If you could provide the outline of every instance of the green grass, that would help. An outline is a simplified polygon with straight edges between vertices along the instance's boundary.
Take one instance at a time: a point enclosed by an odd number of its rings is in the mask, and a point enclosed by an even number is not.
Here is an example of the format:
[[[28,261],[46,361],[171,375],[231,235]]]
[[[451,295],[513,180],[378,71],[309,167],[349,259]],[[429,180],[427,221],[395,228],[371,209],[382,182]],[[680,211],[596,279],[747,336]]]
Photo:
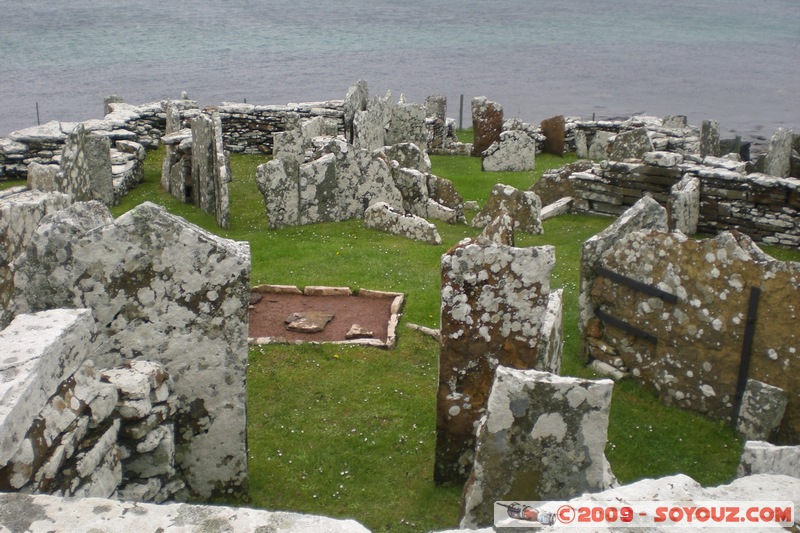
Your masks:
[[[250,348],[248,376],[248,439],[250,454],[250,506],[354,518],[375,531],[422,531],[456,527],[460,504],[460,488],[436,487],[432,480],[435,433],[438,343],[403,326],[410,322],[438,328],[441,254],[461,239],[479,234],[474,228],[436,223],[445,245],[431,246],[364,229],[362,221],[320,224],[276,230],[267,229],[263,200],[255,185],[255,168],[267,159],[262,156],[232,156],[231,230],[219,232],[211,217],[159,191],[161,151],[148,154],[145,182],[113,209],[115,217],[146,200],[162,204],[172,212],[222,236],[251,243],[253,284],[333,285],[405,292],[407,300],[395,350],[389,351],[363,347],[325,346],[266,346]],[[707,485],[729,482],[735,472],[741,445],[736,435],[725,425],[661,405],[651,392],[629,380],[614,385],[607,452],[613,470],[621,482],[682,472]],[[550,286],[564,289],[564,374],[593,377],[578,358],[577,305],[580,244],[612,222],[611,218],[565,215],[544,222],[544,235],[517,234],[517,246],[555,245],[557,259]],[[573,161],[574,157],[538,156],[536,172],[483,174],[477,157],[431,157],[435,174],[451,179],[464,197],[484,203],[492,186],[499,182],[527,189],[545,168]]]

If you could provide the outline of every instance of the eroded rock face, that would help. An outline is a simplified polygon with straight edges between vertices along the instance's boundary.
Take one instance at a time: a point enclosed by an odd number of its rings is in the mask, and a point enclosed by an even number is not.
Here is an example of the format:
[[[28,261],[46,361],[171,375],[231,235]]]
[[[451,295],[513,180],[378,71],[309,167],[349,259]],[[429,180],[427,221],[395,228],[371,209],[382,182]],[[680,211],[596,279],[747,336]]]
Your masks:
[[[541,201],[537,195],[530,191],[521,191],[510,186],[497,183],[493,188],[485,206],[473,219],[471,225],[475,227],[483,227],[495,218],[503,213],[508,213],[514,221],[514,229],[520,231],[536,234],[543,233],[540,216],[541,207]]]
[[[477,97],[472,99],[471,106],[474,137],[471,156],[481,156],[485,150],[489,148],[491,144],[498,140],[503,126],[503,111],[502,106],[494,102],[490,102],[486,97]]]
[[[482,170],[486,172],[525,171],[533,170],[535,166],[536,143],[526,132],[518,130],[510,130],[499,133],[499,139],[490,145],[483,153]]]
[[[795,385],[800,357],[800,332],[797,327],[797,314],[800,307],[800,263],[776,261],[762,252],[749,238],[741,234],[723,233],[712,239],[692,240],[682,234],[659,231],[637,231],[627,234],[603,253],[597,264],[613,272],[659,289],[675,297],[674,302],[647,294],[603,276],[598,276],[588,288],[591,306],[648,334],[650,338],[634,336],[605,321],[600,336],[623,360],[634,376],[655,389],[665,403],[700,412],[714,418],[730,420],[733,415],[741,355],[745,340],[745,328],[748,320],[755,318],[748,377],[789,392],[788,406],[778,433],[781,442],[797,442],[800,437],[800,393]],[[758,302],[755,317],[749,316],[752,297]]]
[[[22,312],[61,307],[89,307],[98,326],[98,345],[91,357],[100,368],[113,367],[127,360],[148,360],[163,364],[166,371],[175,378],[175,394],[193,400],[176,415],[176,468],[188,484],[178,497],[208,498],[214,495],[233,496],[247,494],[247,470],[245,369],[246,365],[250,259],[248,245],[217,237],[147,202],[110,223],[93,226],[107,215],[94,213],[87,222],[79,207],[42,223],[23,256],[16,261],[15,284]]]
[[[499,364],[515,368],[545,368],[546,358],[541,352],[546,320],[550,277],[555,261],[553,247],[515,248],[487,241],[465,239],[442,257],[441,347],[440,352],[439,387],[437,397],[437,445],[434,477],[437,483],[462,483],[470,471],[474,449],[476,424],[484,412],[495,369]]]
[[[589,380],[559,376],[534,370],[517,370],[499,366],[497,370],[486,408],[487,412],[479,427],[474,467],[464,490],[461,528],[492,525],[494,516],[494,501],[520,500],[539,501],[568,499],[584,493],[605,490],[613,484],[604,453],[607,437],[608,418],[613,384],[611,380]]]

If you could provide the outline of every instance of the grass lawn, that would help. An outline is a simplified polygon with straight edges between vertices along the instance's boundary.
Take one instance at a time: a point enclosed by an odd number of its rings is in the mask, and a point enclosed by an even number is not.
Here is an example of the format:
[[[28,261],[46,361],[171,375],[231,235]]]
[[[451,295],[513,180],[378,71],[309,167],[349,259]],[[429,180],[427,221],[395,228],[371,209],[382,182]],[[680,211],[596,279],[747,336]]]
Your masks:
[[[251,506],[353,518],[375,531],[425,531],[457,526],[461,487],[436,487],[432,480],[435,434],[438,343],[404,326],[409,322],[436,328],[439,321],[440,257],[451,245],[480,232],[469,227],[436,223],[445,245],[432,246],[365,229],[361,221],[321,224],[276,230],[267,229],[264,204],[255,184],[256,167],[267,160],[261,156],[232,156],[231,231],[218,231],[211,217],[159,191],[161,150],[148,153],[146,181],[113,209],[115,217],[146,200],[162,204],[172,212],[222,236],[251,243],[253,283],[344,286],[403,292],[407,296],[396,349],[389,351],[366,347],[320,346],[262,346],[250,348],[248,376],[248,430]],[[659,404],[651,393],[630,380],[614,386],[607,455],[620,482],[684,472],[706,485],[731,481],[738,463],[741,442],[727,426]],[[517,234],[517,246],[555,245],[556,264],[551,287],[564,287],[564,374],[589,377],[593,375],[578,360],[577,305],[580,245],[612,222],[610,218],[567,215],[545,221],[543,236]],[[574,157],[539,156],[535,173],[481,173],[479,159],[466,157],[432,157],[434,174],[451,179],[466,200],[484,202],[495,182],[527,189],[545,169],[573,161]]]

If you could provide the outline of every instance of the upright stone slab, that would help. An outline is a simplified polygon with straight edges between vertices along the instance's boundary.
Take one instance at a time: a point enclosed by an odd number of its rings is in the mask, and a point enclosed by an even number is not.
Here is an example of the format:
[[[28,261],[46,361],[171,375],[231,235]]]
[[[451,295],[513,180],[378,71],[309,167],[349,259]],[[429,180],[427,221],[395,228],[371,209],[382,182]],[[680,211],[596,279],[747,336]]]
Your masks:
[[[558,115],[544,120],[540,123],[541,131],[545,138],[543,149],[544,152],[563,157],[565,150],[565,120],[563,115]]]
[[[437,149],[443,147],[447,138],[447,118],[446,114],[447,106],[447,102],[446,97],[440,94],[434,94],[427,97],[425,102],[426,112],[426,120],[430,133],[428,144],[428,149]]]
[[[182,129],[181,122],[180,110],[173,101],[167,101],[164,107],[166,116],[165,131],[165,136],[181,130]]]
[[[362,149],[370,151],[382,148],[386,143],[387,128],[392,117],[391,91],[384,97],[374,97],[368,101],[365,110],[356,112],[353,121],[353,146],[357,149]]]
[[[486,241],[465,239],[442,257],[441,345],[437,402],[437,440],[434,478],[437,483],[464,483],[471,467],[474,449],[476,424],[485,411],[486,403],[496,367],[500,365],[524,369],[541,367],[543,355],[539,352],[544,323],[546,319],[550,277],[555,261],[553,247],[515,248]]]
[[[501,131],[498,140],[483,152],[482,165],[482,171],[487,172],[526,171],[534,170],[535,165],[536,143],[526,132],[519,130]]]
[[[741,477],[762,474],[778,474],[800,478],[800,446],[777,446],[765,441],[753,440],[748,440],[744,446],[737,471],[737,477]]]
[[[754,379],[748,379],[746,385],[738,415],[736,430],[748,440],[767,440],[775,430],[779,427],[788,403],[788,393],[782,389]]]
[[[704,120],[701,127],[700,148],[700,153],[701,157],[711,156],[718,157],[720,154],[720,138],[719,123],[716,121],[708,120]]]
[[[497,183],[493,188],[485,206],[473,219],[471,225],[475,227],[483,227],[502,213],[508,213],[514,221],[514,230],[535,234],[539,234],[543,232],[540,218],[541,202],[538,196],[530,191],[521,191],[510,186]]]
[[[612,136],[610,132],[599,130],[595,134],[588,148],[588,158],[592,160],[603,160],[608,158],[608,154],[607,152],[610,140]]]
[[[59,219],[44,221],[17,264],[15,283],[21,310],[30,311],[66,306],[90,308],[98,329],[97,349],[90,356],[100,368],[112,367],[132,359],[159,362],[174,379],[176,395],[186,401],[177,415],[176,470],[187,485],[177,498],[237,497],[247,494],[246,399],[245,380],[246,374],[250,260],[249,245],[217,237],[152,204],[144,203],[110,223],[82,231],[81,212],[75,212],[73,222],[64,215]],[[66,225],[75,228],[73,239],[56,238]]]
[[[501,213],[487,224],[481,233],[480,238],[492,242],[513,247],[515,245],[514,236],[514,221],[508,213]]]
[[[627,159],[642,159],[645,154],[654,150],[653,144],[648,135],[646,128],[637,128],[637,129],[626,131],[616,135],[608,148],[608,159],[612,161],[623,161]]]
[[[583,358],[588,362],[590,357],[590,345],[586,342],[587,336],[595,336],[594,332],[598,332],[596,309],[592,302],[591,291],[597,276],[594,269],[601,257],[608,249],[631,233],[643,229],[667,230],[667,215],[666,210],[650,197],[644,197],[631,207],[610,226],[601,232],[589,239],[582,245],[580,271],[581,278],[579,290],[579,329],[581,333]]]
[[[768,175],[780,177],[785,177],[789,176],[791,163],[793,136],[792,130],[785,130],[781,128],[772,136],[769,144],[764,164],[764,173]]]
[[[0,329],[9,324],[15,315],[13,273],[12,263],[25,249],[45,216],[68,206],[70,202],[69,196],[59,193],[50,193],[28,190],[22,187],[0,191]]]
[[[355,144],[354,125],[354,120],[357,113],[366,110],[369,98],[368,85],[365,80],[359,80],[349,88],[346,94],[343,107],[345,131],[345,137],[350,144]]]
[[[427,131],[425,125],[426,112],[424,104],[406,102],[401,98],[400,102],[392,107],[392,111],[391,120],[385,138],[385,144],[390,145],[409,142],[423,147],[427,145]]]
[[[670,229],[680,231],[687,235],[692,235],[696,233],[700,212],[700,180],[696,177],[687,174],[681,181],[671,187],[668,205],[669,219],[669,225]]]
[[[78,124],[68,136],[61,157],[61,168],[57,182],[57,190],[64,193],[71,194],[75,201],[86,201],[96,199],[109,206],[114,204],[114,194],[110,153],[110,142],[109,138],[88,133],[82,124]]]
[[[559,376],[534,370],[517,370],[500,366],[497,370],[487,405],[487,411],[479,426],[474,467],[464,490],[460,527],[466,529],[492,525],[494,520],[494,502],[500,500],[536,501],[565,500],[589,492],[596,492],[610,488],[612,479],[604,453],[607,437],[608,420],[613,384],[611,380],[590,380]]]
[[[219,227],[227,230],[229,226],[229,200],[228,185],[231,180],[231,175],[227,155],[224,149],[221,120],[217,113],[211,115],[203,113],[192,121],[192,179],[197,192],[195,196],[196,204],[205,212],[214,216]]]
[[[29,189],[44,192],[53,192],[57,191],[57,177],[59,170],[58,165],[42,164],[35,162],[30,162],[27,168],[27,185]]]
[[[485,150],[489,148],[491,144],[498,140],[501,132],[504,120],[502,106],[494,102],[490,102],[486,97],[481,96],[473,98],[471,103],[472,119],[474,137],[471,156],[481,156]]]

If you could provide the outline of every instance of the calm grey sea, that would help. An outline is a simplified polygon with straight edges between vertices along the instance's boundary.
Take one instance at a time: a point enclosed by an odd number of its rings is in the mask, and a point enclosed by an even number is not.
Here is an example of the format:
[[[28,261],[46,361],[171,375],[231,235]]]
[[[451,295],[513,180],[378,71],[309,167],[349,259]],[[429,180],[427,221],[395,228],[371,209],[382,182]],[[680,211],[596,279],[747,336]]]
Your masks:
[[[800,129],[800,0],[449,0],[353,0],[272,2],[253,0],[142,0],[126,3],[101,0],[0,0],[0,135],[36,124],[37,101],[41,121],[101,118],[103,96],[117,94],[134,104],[178,96],[183,89],[203,106],[229,101],[270,104],[342,98],[350,84],[360,78],[366,79],[373,94],[391,89],[396,98],[403,92],[410,101],[421,101],[430,93],[447,95],[449,116],[458,117],[459,94],[465,96],[465,121],[471,97],[483,95],[504,105],[505,115],[533,123],[556,114],[610,117],[642,112],[655,115],[686,114],[694,125],[705,119],[718,119],[724,132],[738,132],[746,137],[769,136],[779,127]]]

